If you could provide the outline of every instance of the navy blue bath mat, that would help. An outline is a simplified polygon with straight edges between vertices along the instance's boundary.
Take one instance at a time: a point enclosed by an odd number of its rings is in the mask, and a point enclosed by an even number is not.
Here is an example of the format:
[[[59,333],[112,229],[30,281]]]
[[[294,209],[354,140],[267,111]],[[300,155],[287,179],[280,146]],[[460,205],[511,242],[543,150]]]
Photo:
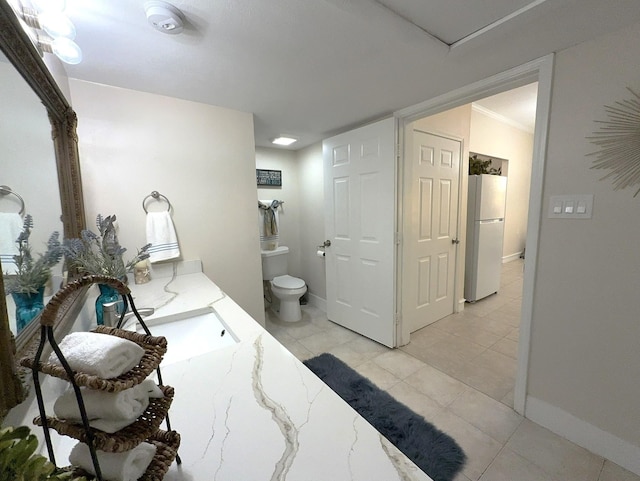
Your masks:
[[[464,465],[466,456],[455,440],[432,425],[423,418],[363,377],[340,360],[330,354],[324,353],[303,363],[421,469],[435,481],[451,481]]]

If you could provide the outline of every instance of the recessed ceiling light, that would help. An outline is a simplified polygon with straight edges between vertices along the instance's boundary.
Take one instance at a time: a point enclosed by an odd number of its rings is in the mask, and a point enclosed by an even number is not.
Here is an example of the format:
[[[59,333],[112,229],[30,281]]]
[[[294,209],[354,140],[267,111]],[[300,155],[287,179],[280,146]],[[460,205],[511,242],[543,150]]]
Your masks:
[[[297,139],[290,137],[285,136],[281,136],[272,140],[272,143],[278,145],[284,146],[288,146],[296,142],[298,140]]]

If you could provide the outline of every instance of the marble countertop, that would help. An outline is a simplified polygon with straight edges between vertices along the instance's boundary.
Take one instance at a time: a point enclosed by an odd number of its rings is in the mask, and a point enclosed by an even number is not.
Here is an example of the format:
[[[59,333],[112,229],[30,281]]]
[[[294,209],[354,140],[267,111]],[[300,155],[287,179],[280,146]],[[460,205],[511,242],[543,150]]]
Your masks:
[[[151,332],[155,323],[205,308],[212,309],[228,328],[238,343],[193,356],[187,353],[178,361],[161,367],[164,384],[175,387],[175,396],[170,412],[171,426],[181,434],[180,454],[182,465],[173,464],[164,479],[175,481],[257,481],[266,480],[311,481],[431,480],[427,476],[309,370],[215,284],[202,273],[188,273],[171,277],[157,277],[148,284],[130,285],[136,308],[155,307],[155,313],[147,318]],[[68,448],[66,442],[60,442],[57,449],[62,457]],[[168,351],[172,344],[168,337]],[[198,336],[198,331],[188,334]]]

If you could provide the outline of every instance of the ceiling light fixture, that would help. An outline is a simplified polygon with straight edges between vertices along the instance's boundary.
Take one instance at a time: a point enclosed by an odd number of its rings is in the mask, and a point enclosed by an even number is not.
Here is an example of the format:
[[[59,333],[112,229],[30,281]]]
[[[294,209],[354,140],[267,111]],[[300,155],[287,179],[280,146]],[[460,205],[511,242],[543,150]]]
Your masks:
[[[70,64],[78,64],[82,59],[82,52],[80,48],[74,41],[76,34],[75,26],[63,13],[66,5],[64,0],[50,1],[40,1],[33,2],[36,8],[20,7],[18,14],[23,23],[23,27],[41,54],[44,52],[53,53],[64,62]],[[42,31],[47,35],[42,35],[37,31]]]
[[[278,137],[273,139],[272,142],[273,144],[283,146],[288,146],[296,142],[297,142],[298,139],[292,137],[286,136],[280,136]]]
[[[156,0],[146,2],[144,6],[146,15],[149,22],[155,29],[168,34],[178,34],[182,32],[184,27],[183,16],[182,12],[177,8],[167,2]]]

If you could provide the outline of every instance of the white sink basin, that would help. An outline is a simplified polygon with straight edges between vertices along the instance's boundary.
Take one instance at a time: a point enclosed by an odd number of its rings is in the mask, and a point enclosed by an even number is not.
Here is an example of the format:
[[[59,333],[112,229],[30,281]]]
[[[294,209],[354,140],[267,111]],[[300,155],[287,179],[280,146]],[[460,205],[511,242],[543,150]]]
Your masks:
[[[174,315],[165,318],[143,319],[153,336],[164,336],[167,340],[167,351],[160,366],[166,366],[180,361],[189,359],[200,355],[236,344],[238,340],[229,328],[212,309],[206,308]],[[138,323],[137,332],[144,332],[142,328]]]

